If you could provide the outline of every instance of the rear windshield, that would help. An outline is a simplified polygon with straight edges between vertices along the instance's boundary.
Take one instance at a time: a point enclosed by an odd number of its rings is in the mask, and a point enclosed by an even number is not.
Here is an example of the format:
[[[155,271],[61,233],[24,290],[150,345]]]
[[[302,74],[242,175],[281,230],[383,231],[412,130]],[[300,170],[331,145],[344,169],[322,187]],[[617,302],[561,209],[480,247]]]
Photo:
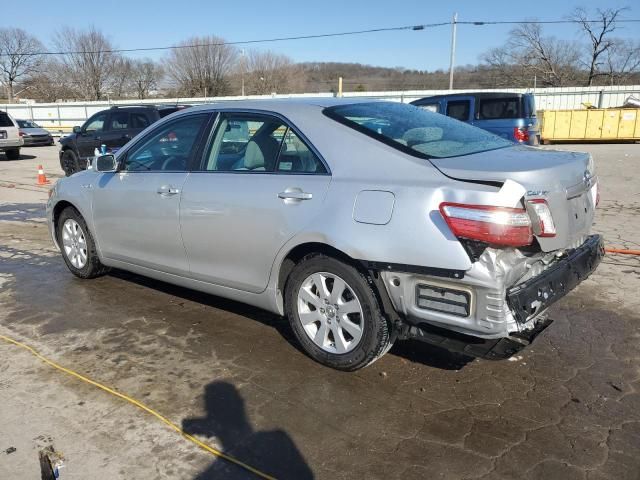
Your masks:
[[[471,154],[513,146],[510,142],[486,131],[442,115],[428,111],[412,105],[388,102],[369,102],[329,107],[323,111],[329,117],[400,150],[421,158],[445,158]]]
[[[479,103],[478,114],[478,118],[482,120],[501,119],[510,119],[523,118],[524,116],[522,111],[521,98],[519,97],[511,97],[509,98],[481,98]]]
[[[12,121],[9,117],[5,112],[0,112],[0,127],[14,127],[14,125]]]

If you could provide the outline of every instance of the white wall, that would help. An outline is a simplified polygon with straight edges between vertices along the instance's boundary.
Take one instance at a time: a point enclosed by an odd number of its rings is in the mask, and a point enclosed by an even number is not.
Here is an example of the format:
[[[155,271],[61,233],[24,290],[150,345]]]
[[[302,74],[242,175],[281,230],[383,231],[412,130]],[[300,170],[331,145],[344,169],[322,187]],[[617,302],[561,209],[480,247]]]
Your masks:
[[[140,104],[199,104],[222,100],[239,100],[243,99],[309,97],[332,97],[331,93],[314,94],[269,95],[263,96],[162,99],[118,101],[41,103],[0,105],[0,110],[8,111],[14,118],[34,120],[42,126],[53,131],[59,126],[69,127],[82,124],[90,115],[113,105]],[[605,108],[621,106],[630,95],[640,98],[640,85],[619,87],[585,87],[541,88],[534,90],[537,110],[560,109],[575,109],[584,108],[583,103],[588,102],[597,107]],[[345,92],[343,97],[356,97],[408,102],[427,96],[453,92],[457,93],[483,91],[531,92],[531,89],[486,89],[484,90],[429,90],[374,92]]]

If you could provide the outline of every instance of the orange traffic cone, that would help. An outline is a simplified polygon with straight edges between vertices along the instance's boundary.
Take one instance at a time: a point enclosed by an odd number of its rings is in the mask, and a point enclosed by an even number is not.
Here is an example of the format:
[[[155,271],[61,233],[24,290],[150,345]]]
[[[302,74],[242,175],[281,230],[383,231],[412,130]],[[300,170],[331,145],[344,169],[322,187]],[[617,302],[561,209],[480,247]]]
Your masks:
[[[47,179],[43,169],[42,165],[38,165],[38,171],[37,184],[40,185],[45,185],[50,183],[49,179],[48,181]]]

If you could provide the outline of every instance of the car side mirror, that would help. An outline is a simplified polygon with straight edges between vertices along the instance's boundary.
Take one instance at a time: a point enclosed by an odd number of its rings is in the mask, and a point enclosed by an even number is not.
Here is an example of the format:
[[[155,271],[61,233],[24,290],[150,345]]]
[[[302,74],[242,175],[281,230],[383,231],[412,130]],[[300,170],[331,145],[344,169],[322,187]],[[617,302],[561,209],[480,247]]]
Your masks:
[[[112,154],[106,154],[94,158],[92,161],[92,169],[98,172],[113,172],[117,171],[118,164],[114,155]]]
[[[81,134],[82,132],[82,128],[79,126],[74,126],[73,129],[73,133],[77,134]]]

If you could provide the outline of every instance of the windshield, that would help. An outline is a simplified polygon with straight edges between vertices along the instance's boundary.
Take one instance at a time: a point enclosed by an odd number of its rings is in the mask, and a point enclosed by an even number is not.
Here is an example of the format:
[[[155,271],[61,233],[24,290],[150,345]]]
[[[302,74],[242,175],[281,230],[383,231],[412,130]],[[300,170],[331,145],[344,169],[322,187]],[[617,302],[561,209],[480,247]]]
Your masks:
[[[17,120],[18,124],[20,128],[39,128],[39,126],[33,122],[32,121],[24,120]]]
[[[440,114],[435,113],[407,104],[387,102],[371,102],[336,106],[325,109],[326,115],[348,126],[407,153],[424,158],[445,158],[471,154],[513,146],[512,143],[488,132]]]

